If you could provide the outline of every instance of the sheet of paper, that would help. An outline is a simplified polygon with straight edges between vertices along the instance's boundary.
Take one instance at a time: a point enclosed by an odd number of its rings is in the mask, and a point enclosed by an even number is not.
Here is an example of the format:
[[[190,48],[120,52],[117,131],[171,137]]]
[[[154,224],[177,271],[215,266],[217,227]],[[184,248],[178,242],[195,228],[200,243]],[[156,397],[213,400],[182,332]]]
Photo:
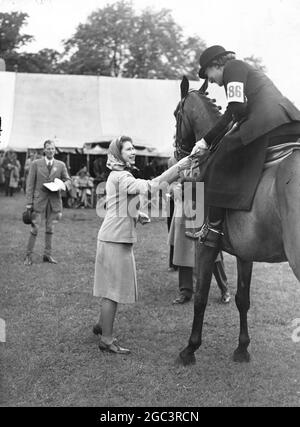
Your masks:
[[[60,190],[64,190],[65,192],[66,188],[65,185],[63,181],[57,178],[55,178],[53,182],[47,183],[42,184],[48,189],[53,192],[59,191]]]

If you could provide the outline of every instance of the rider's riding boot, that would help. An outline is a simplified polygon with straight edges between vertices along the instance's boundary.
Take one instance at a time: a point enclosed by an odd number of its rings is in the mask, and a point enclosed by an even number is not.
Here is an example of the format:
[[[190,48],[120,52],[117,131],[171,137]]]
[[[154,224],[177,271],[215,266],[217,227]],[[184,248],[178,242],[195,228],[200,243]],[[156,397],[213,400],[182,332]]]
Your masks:
[[[217,242],[219,242],[221,236],[225,235],[222,231],[222,220],[219,220],[212,223],[207,219],[200,229],[199,231],[193,232],[186,232],[185,235],[190,238],[197,240],[199,239],[199,242],[205,244],[206,246],[217,247]]]
[[[212,247],[219,247],[220,245],[220,241],[221,237],[225,234],[222,231],[222,220],[220,220],[213,223],[206,221],[201,228],[199,232],[199,243]]]
[[[220,239],[216,238],[225,234],[222,231],[222,226],[225,216],[225,209],[217,207],[208,207],[208,211],[206,219],[204,223],[200,229],[194,232],[185,232],[186,236],[195,239],[199,239],[199,242],[202,243],[206,242],[206,245],[215,247],[213,242]],[[215,238],[212,236],[215,235]]]

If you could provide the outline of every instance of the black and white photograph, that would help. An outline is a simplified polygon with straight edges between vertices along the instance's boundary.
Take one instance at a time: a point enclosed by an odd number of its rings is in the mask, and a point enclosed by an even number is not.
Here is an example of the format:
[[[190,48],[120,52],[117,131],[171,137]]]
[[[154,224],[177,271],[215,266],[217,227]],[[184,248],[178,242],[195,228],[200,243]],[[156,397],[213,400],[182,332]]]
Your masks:
[[[202,422],[204,407],[300,407],[300,2],[296,0],[93,0],[0,0],[0,407],[89,408],[93,410],[90,424],[119,422],[123,424]]]

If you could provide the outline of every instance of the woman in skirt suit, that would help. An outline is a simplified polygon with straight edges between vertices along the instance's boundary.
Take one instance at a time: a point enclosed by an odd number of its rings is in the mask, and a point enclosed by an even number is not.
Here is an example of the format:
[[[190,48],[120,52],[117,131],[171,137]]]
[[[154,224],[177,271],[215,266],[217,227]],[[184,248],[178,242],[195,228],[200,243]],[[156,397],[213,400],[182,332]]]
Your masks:
[[[100,350],[121,354],[130,354],[130,349],[121,347],[113,335],[113,327],[118,303],[135,303],[138,297],[135,262],[133,251],[133,243],[137,241],[136,232],[136,226],[137,222],[144,224],[150,221],[147,215],[139,211],[139,194],[145,194],[150,190],[160,186],[163,182],[170,183],[178,179],[180,172],[190,167],[191,161],[186,157],[159,176],[151,180],[135,179],[131,172],[135,162],[135,150],[130,137],[122,136],[112,141],[109,147],[108,154],[107,166],[111,171],[106,184],[106,214],[98,235],[93,295],[101,298],[101,306],[99,322],[93,328],[94,333],[101,336],[99,344]]]

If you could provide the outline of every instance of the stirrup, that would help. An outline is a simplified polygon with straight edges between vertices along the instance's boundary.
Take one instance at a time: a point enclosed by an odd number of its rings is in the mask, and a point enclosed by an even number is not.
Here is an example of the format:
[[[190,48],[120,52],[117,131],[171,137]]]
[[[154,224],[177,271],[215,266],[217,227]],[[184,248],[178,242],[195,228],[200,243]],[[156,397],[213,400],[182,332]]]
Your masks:
[[[213,227],[207,222],[205,222],[199,230],[195,232],[191,231],[186,231],[185,233],[186,237],[196,240],[198,240],[199,238],[200,243],[204,243],[210,231],[213,233],[223,236],[224,234],[222,231],[217,229]]]
[[[220,239],[225,234],[220,230],[218,229],[213,227],[208,221],[206,221],[201,228],[199,232],[199,243],[211,247],[218,247]]]

